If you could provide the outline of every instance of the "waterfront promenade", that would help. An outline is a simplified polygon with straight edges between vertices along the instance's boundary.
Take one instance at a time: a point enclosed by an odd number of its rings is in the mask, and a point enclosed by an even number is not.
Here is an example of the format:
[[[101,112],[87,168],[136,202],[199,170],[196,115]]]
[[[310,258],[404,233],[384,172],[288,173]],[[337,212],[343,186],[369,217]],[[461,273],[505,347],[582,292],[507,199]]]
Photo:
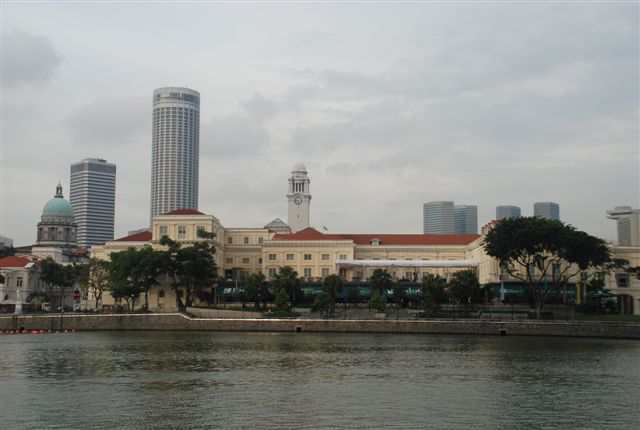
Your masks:
[[[424,320],[404,320],[386,319],[374,320],[303,319],[221,318],[199,318],[179,313],[149,314],[60,314],[5,316],[0,317],[0,329],[4,332],[22,329],[27,330],[62,331],[66,330],[95,331],[111,330],[130,331],[208,331],[281,332],[371,333],[442,334],[463,334],[509,336],[554,336],[640,339],[640,323],[516,320],[513,321],[495,320],[448,320],[444,319]]]

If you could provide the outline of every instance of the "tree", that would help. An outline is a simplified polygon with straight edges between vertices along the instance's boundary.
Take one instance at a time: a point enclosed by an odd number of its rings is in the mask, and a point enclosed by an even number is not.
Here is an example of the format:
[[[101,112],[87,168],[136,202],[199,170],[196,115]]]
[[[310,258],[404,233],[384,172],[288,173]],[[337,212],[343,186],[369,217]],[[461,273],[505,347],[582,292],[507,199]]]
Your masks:
[[[10,247],[0,247],[0,258],[3,258],[9,256],[14,256],[16,251],[14,247],[12,246],[8,246]]]
[[[392,288],[393,294],[393,298],[396,303],[397,307],[400,308],[404,306],[404,303],[406,299],[406,291],[405,286],[399,283],[395,283]]]
[[[261,301],[265,307],[269,295],[268,284],[265,277],[263,273],[252,273],[248,279],[246,290],[246,295],[248,300],[254,302],[254,306],[257,310]]]
[[[376,310],[376,311],[380,312],[384,312],[384,311],[386,307],[386,299],[380,292],[376,291],[375,290],[371,297],[368,304],[370,309]]]
[[[474,272],[469,270],[455,272],[452,276],[449,285],[452,297],[459,303],[462,303],[466,308],[473,303],[480,303],[482,300],[482,296],[481,287]]]
[[[423,277],[420,289],[421,295],[421,303],[422,307],[427,314],[438,311],[440,307],[440,304],[444,302],[446,297],[445,290],[447,283],[445,279],[436,274],[436,275],[429,273]]]
[[[335,305],[337,294],[342,291],[343,287],[343,281],[341,277],[335,274],[333,274],[324,278],[323,283],[323,292],[328,298],[330,302],[330,308],[329,312],[332,316],[335,310]]]
[[[61,308],[64,307],[64,299],[65,291],[71,288],[73,288],[82,270],[82,266],[74,264],[70,265],[63,265],[56,262],[49,257],[42,260],[40,267],[40,279],[48,285],[48,289],[47,293],[50,298],[54,295],[52,293],[54,288],[58,289],[60,298],[57,306]]]
[[[369,279],[369,283],[372,290],[372,292],[377,292],[380,294],[382,294],[383,289],[389,289],[392,285],[392,280],[391,276],[387,270],[379,268],[375,269],[372,275]]]
[[[284,266],[279,268],[278,272],[275,275],[272,283],[274,290],[281,289],[287,293],[292,304],[295,304],[297,298],[301,297],[301,292],[298,274],[291,266]]]
[[[359,302],[361,298],[360,292],[360,288],[356,286],[352,286],[349,290],[348,295],[348,299],[350,303],[355,304],[355,307],[357,307]]]
[[[125,299],[130,310],[134,310],[136,300],[140,294],[144,294],[145,308],[148,309],[148,294],[151,288],[158,283],[157,278],[165,261],[163,252],[153,250],[149,245],[139,249],[131,247],[124,251],[110,254],[111,264],[108,266],[109,270],[109,281],[111,284],[112,297],[114,293],[120,298]]]
[[[604,241],[556,220],[552,220],[535,217],[506,218],[491,229],[485,237],[483,246],[487,254],[497,259],[504,269],[513,277],[521,281],[527,295],[531,297],[536,310],[536,316],[540,318],[542,308],[549,295],[556,293],[572,278],[582,271],[592,268],[604,268],[611,263],[611,252]]]
[[[333,299],[324,291],[319,294],[315,296],[315,299],[313,305],[313,310],[323,311],[325,317],[327,317],[332,313],[335,306],[335,299]]]
[[[104,260],[100,260],[93,258],[89,261],[89,271],[87,279],[87,287],[95,299],[95,309],[98,309],[99,303],[102,298],[102,295],[104,291],[108,290],[109,286],[109,262]]]
[[[159,243],[169,248],[163,252],[163,271],[168,274],[172,281],[171,287],[176,293],[177,306],[181,308],[192,306],[195,297],[205,288],[211,287],[217,277],[217,266],[215,262],[215,247],[212,242],[214,234],[199,230],[199,236],[208,240],[197,242],[189,246],[184,247],[179,243],[164,236]],[[184,294],[184,302],[181,300]]]
[[[281,312],[285,312],[288,308],[289,296],[286,291],[282,288],[277,288],[275,291],[275,301],[276,309]]]

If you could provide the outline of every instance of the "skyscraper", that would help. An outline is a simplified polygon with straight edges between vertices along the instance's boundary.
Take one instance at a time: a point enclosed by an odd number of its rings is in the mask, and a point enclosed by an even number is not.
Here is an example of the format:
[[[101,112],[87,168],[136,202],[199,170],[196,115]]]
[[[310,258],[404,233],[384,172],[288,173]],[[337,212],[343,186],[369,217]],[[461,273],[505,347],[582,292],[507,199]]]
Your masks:
[[[496,220],[499,220],[507,218],[516,218],[521,216],[521,211],[520,207],[508,205],[502,206],[496,206]]]
[[[451,201],[434,201],[423,204],[423,234],[454,234],[454,203]]]
[[[630,206],[618,206],[611,210],[607,210],[607,218],[616,220],[617,226],[618,245],[623,246],[640,246],[640,210],[631,208]]]
[[[550,219],[560,220],[560,211],[558,203],[548,202],[538,202],[534,204],[534,216]]]
[[[186,88],[166,87],[156,89],[153,94],[152,174],[151,183],[151,217],[177,209],[197,209],[198,205],[199,171],[199,124],[200,94],[196,91]]]
[[[114,239],[115,192],[116,180],[116,164],[107,163],[104,159],[87,158],[70,166],[70,199],[77,227],[77,242],[79,246],[85,247],[103,243]]]
[[[473,205],[454,205],[454,234],[477,234],[478,229],[477,212],[477,206]]]

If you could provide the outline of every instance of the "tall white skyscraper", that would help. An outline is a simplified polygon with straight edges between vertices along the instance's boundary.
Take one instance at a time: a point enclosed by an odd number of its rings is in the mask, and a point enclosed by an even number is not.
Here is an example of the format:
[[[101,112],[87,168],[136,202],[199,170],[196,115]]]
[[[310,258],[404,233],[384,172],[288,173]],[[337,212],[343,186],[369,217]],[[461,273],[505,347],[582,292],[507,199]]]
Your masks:
[[[640,210],[631,208],[630,206],[618,206],[611,210],[607,210],[607,218],[616,220],[617,226],[618,245],[623,246],[640,246]]]
[[[166,87],[156,89],[153,94],[152,176],[151,181],[151,217],[177,209],[198,209],[199,174],[199,128],[200,94],[196,91],[186,88]]]
[[[534,216],[550,219],[560,220],[560,211],[558,203],[548,202],[538,202],[534,204]]]
[[[516,218],[521,216],[521,211],[520,207],[508,205],[501,206],[496,206],[496,220],[499,220],[507,218]]]
[[[454,203],[451,201],[434,201],[423,204],[423,234],[454,234]]]
[[[310,226],[310,202],[311,198],[310,189],[310,180],[307,175],[306,167],[301,163],[297,163],[293,168],[289,181],[287,197],[288,203],[288,224],[292,232],[297,232]]]
[[[114,239],[115,194],[116,184],[116,164],[108,163],[104,159],[87,158],[70,166],[70,199],[77,227],[77,242],[79,246],[84,247],[103,243]]]
[[[454,234],[477,234],[478,230],[478,225],[477,206],[473,205],[454,205]]]

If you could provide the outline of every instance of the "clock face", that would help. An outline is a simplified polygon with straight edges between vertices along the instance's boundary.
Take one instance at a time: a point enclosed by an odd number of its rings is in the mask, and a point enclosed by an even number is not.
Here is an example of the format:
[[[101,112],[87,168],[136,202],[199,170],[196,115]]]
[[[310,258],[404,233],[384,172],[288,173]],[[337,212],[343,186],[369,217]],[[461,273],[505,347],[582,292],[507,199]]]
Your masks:
[[[302,197],[300,196],[296,196],[294,199],[294,203],[297,205],[301,205],[303,201]]]

